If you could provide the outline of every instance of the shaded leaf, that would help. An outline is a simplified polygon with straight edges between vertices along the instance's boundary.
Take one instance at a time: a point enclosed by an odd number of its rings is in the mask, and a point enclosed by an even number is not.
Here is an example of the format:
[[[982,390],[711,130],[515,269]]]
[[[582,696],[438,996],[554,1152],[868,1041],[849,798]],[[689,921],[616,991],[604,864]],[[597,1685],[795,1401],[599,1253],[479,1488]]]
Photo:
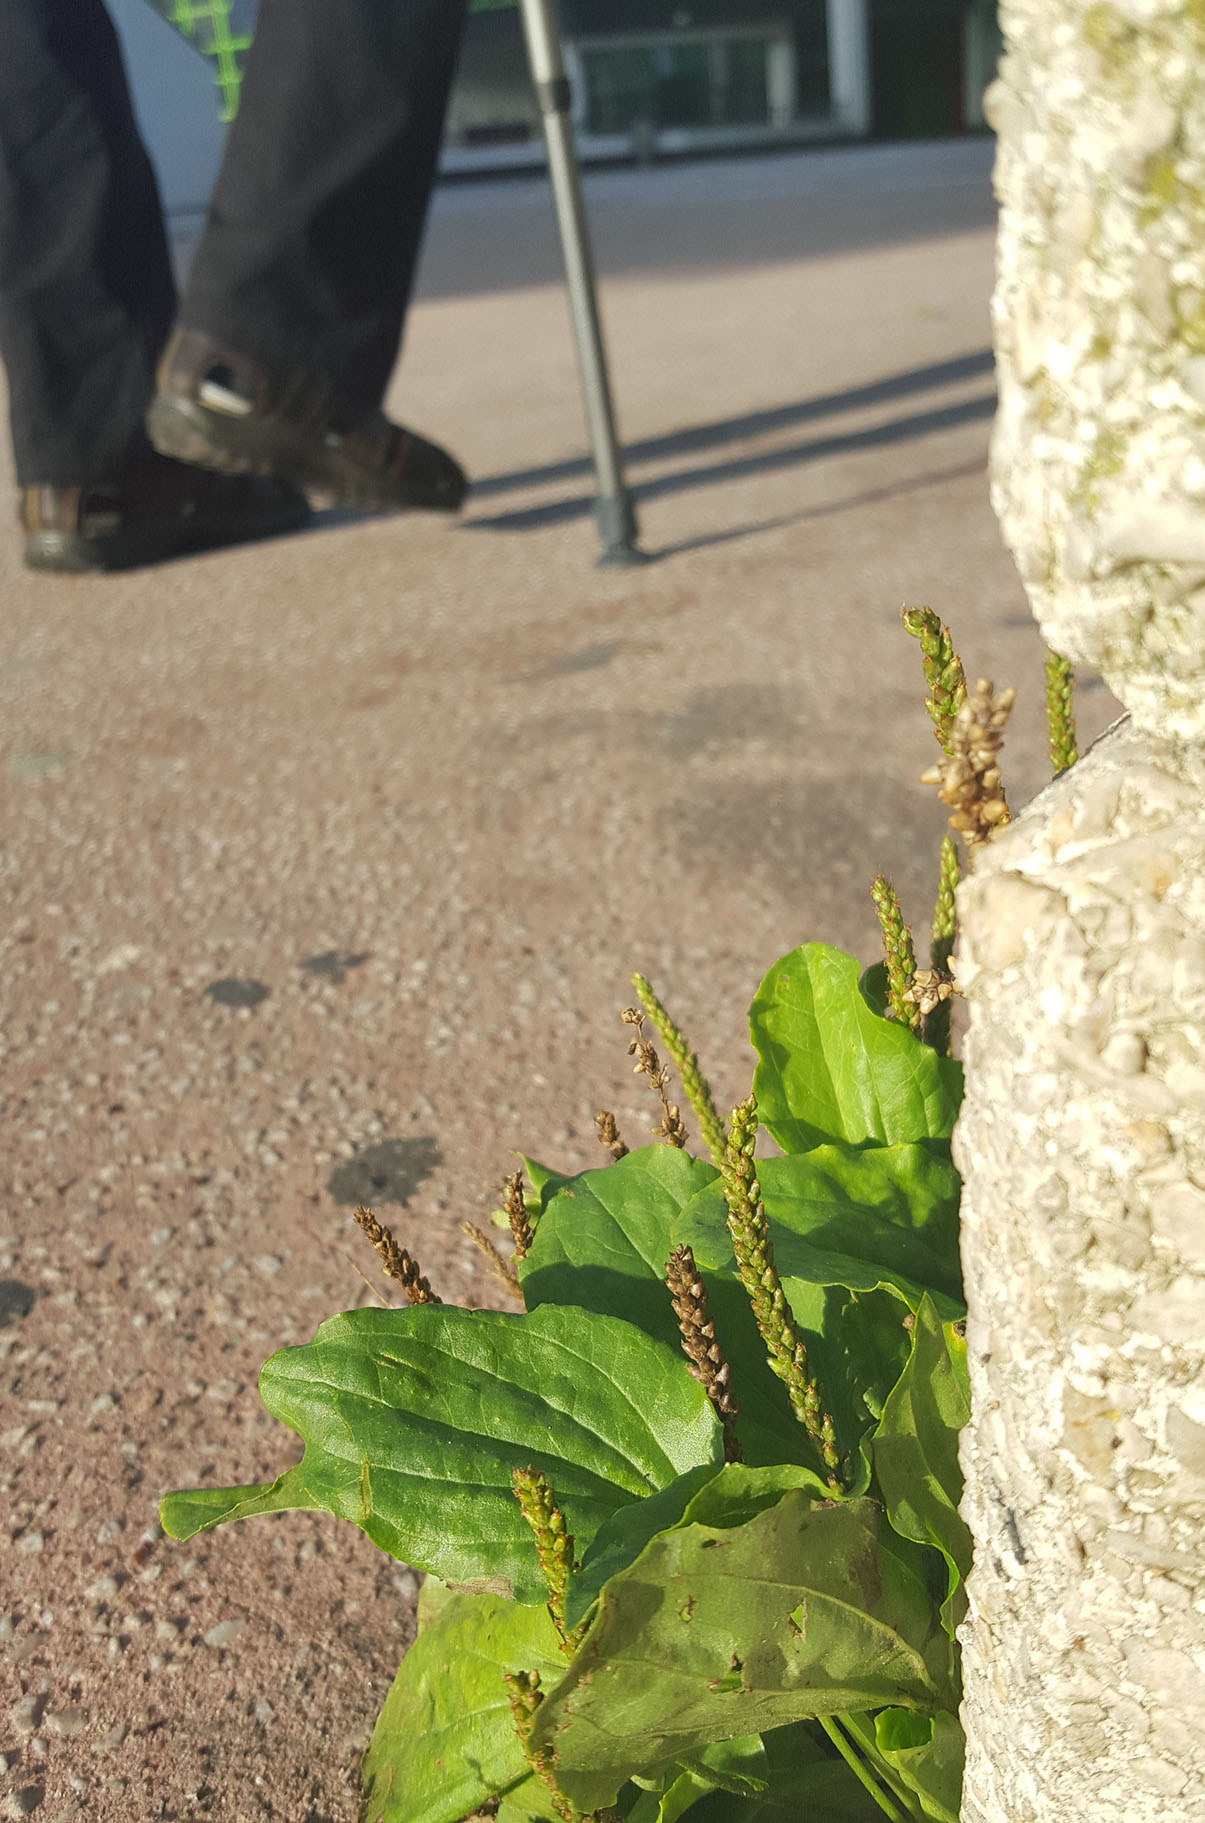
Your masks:
[[[532,1814],[552,1817],[547,1787],[530,1773],[514,1729],[503,1674],[536,1668],[547,1683],[557,1680],[565,1667],[547,1607],[522,1606],[495,1596],[453,1594],[443,1598],[403,1660],[380,1712],[364,1762],[364,1823],[454,1823],[487,1800],[523,1783],[540,1787],[523,1795],[538,1806]]]
[[[706,1777],[714,1787],[743,1796],[753,1796],[766,1788],[769,1776],[768,1764],[762,1738],[758,1733],[711,1743],[686,1759],[685,1768]]]
[[[948,1592],[942,1611],[943,1624],[952,1635],[966,1613],[965,1594],[961,1586],[971,1569],[972,1537],[958,1510],[963,1481],[958,1455],[958,1434],[970,1417],[970,1401],[965,1342],[940,1321],[932,1301],[925,1298],[917,1312],[908,1364],[886,1404],[871,1445],[875,1472],[893,1528],[904,1537],[939,1548],[948,1565]]]
[[[758,1795],[765,1790],[769,1779],[769,1766],[760,1734],[709,1744],[680,1767],[670,1767],[660,1784],[660,1788],[645,1792],[630,1813],[630,1823],[673,1823],[710,1792],[719,1791],[744,1799]]]
[[[719,1788],[705,1777],[692,1771],[683,1771],[669,1777],[662,1790],[643,1792],[629,1815],[629,1823],[674,1823],[708,1793]]]
[[[804,1489],[822,1500],[829,1498],[829,1489],[813,1469],[793,1464],[756,1468],[743,1464],[728,1464],[718,1470],[713,1465],[689,1471],[661,1493],[622,1508],[601,1526],[577,1573],[571,1578],[566,1606],[568,1625],[575,1626],[586,1614],[609,1579],[634,1561],[652,1538],[682,1522],[712,1524],[728,1527],[744,1523],[793,1489]]]
[[[883,1823],[883,1813],[849,1767],[815,1739],[808,1722],[775,1729],[763,1737],[770,1782],[765,1792],[744,1800],[719,1791],[703,1799],[692,1812],[692,1823]]]
[[[887,1709],[874,1717],[875,1745],[905,1786],[919,1797],[925,1816],[937,1823],[959,1823],[965,1752],[965,1736],[957,1716],[944,1710],[930,1717],[898,1709]]]
[[[356,1310],[323,1323],[312,1343],[273,1355],[260,1376],[264,1406],[306,1440],[304,1460],[269,1486],[227,1491],[225,1509],[212,1492],[169,1494],[160,1506],[165,1530],[180,1539],[226,1518],[299,1507],[323,1509],[358,1525],[389,1554],[452,1583],[539,1603],[547,1594],[531,1539],[512,1492],[512,1470],[531,1465],[546,1472],[582,1550],[604,1518],[626,1503],[664,1488],[688,1468],[722,1460],[722,1426],[679,1355],[617,1319],[551,1306],[525,1315],[427,1305],[401,1310]]]
[[[905,1027],[877,1016],[859,990],[857,963],[851,956],[825,945],[809,943],[775,963],[759,989],[750,1011],[750,1031],[759,1059],[753,1082],[762,1121],[784,1152],[795,1153],[826,1142],[890,1145],[950,1137],[962,1095],[962,1068],[956,1061],[939,1056]]]
[[[532,1741],[556,1752],[559,1782],[576,1804],[587,1810],[609,1803],[632,1767],[655,1771],[717,1740],[764,1731],[810,1715],[889,1705],[933,1709],[948,1699],[949,1651],[912,1548],[892,1533],[878,1504],[865,1498],[825,1504],[795,1490],[744,1524],[728,1528],[687,1523],[654,1538],[634,1564],[607,1583],[589,1632],[561,1682],[538,1711]]]
[[[628,1503],[602,1522],[587,1551],[579,1558],[580,1568],[570,1577],[566,1597],[566,1624],[571,1630],[580,1623],[611,1576],[631,1564],[653,1537],[678,1523],[695,1493],[716,1474],[715,1465],[709,1464],[686,1471],[664,1490],[643,1500]]]

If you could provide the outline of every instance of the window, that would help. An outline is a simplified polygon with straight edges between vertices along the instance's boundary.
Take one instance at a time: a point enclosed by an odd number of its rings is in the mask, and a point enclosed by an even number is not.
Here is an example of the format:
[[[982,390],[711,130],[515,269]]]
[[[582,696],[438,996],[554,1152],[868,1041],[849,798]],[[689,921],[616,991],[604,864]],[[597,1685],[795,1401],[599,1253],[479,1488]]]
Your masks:
[[[712,33],[607,45],[580,45],[585,92],[585,129],[594,134],[628,133],[637,123],[648,123],[657,128],[698,128],[767,124],[769,117],[767,62],[772,40],[757,34],[727,35]]]

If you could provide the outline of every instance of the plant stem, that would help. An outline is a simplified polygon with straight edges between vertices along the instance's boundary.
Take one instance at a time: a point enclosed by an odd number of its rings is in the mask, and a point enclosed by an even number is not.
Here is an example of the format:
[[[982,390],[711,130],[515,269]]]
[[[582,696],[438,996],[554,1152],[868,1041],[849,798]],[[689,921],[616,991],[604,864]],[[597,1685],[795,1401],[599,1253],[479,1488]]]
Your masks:
[[[960,875],[957,846],[952,836],[948,834],[943,839],[940,856],[938,888],[930,933],[930,961],[932,968],[944,971],[948,969],[957,931],[955,894]],[[950,1047],[950,1006],[948,1001],[942,1001],[924,1019],[922,1030],[925,1042],[941,1055],[948,1055]]]
[[[815,1718],[826,1734],[855,1775],[892,1823],[907,1823],[905,1816],[895,1805],[872,1777],[870,1772],[841,1732],[835,1717],[822,1715]]]
[[[896,1772],[885,1759],[876,1742],[873,1717],[867,1712],[843,1712],[839,1718],[840,1725],[846,1734],[864,1755],[878,1778],[909,1816],[923,1819],[926,1814],[922,1803],[904,1784]]]

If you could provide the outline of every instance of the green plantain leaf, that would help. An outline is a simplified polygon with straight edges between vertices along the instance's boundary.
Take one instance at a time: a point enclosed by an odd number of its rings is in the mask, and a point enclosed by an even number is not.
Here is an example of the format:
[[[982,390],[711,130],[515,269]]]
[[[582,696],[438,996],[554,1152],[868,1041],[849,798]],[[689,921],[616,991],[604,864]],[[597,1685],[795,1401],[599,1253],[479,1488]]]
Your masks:
[[[927,1291],[952,1319],[964,1315],[958,1243],[958,1216],[961,1180],[944,1143],[931,1143],[860,1148],[826,1143],[806,1152],[758,1161],[758,1175],[780,1274],[820,1284],[840,1284],[854,1290],[870,1290],[884,1283],[896,1287],[914,1311]]]
[[[631,1564],[653,1537],[679,1523],[694,1494],[718,1472],[714,1464],[688,1470],[663,1490],[643,1500],[628,1503],[602,1522],[587,1550],[579,1560],[580,1568],[570,1577],[566,1597],[566,1623],[574,1629],[586,1615],[610,1577]]]
[[[685,1521],[731,1526],[742,1523],[778,1501],[789,1489],[804,1488],[820,1499],[827,1499],[830,1491],[815,1471],[801,1465],[752,1468],[744,1464],[731,1464],[717,1470],[714,1465],[688,1471],[660,1493],[621,1508],[601,1525],[577,1572],[570,1580],[566,1601],[566,1621],[574,1628],[592,1607],[607,1580],[634,1562],[653,1537]]]
[[[691,1496],[684,1509],[681,1523],[727,1529],[743,1526],[768,1509],[777,1506],[786,1493],[803,1492],[826,1506],[831,1500],[830,1492],[811,1469],[797,1465],[778,1465],[771,1467],[752,1467],[743,1463],[729,1463],[711,1473]]]
[[[562,1185],[573,1182],[573,1177],[557,1171],[523,1154],[518,1154],[531,1186],[531,1194],[528,1199],[528,1211],[535,1225],[551,1197]]]
[[[519,1271],[528,1308],[572,1303],[603,1314],[618,1315],[680,1352],[680,1334],[664,1278],[665,1264],[674,1248],[685,1240],[693,1245],[719,1342],[731,1366],[734,1395],[742,1408],[737,1427],[746,1460],[771,1464],[808,1455],[806,1439],[791,1415],[783,1389],[765,1366],[765,1351],[737,1273],[718,1176],[711,1164],[660,1144],[630,1153],[615,1164],[586,1172],[556,1187],[539,1221],[533,1244]]]
[[[442,1600],[402,1662],[377,1721],[363,1765],[364,1793],[363,1823],[455,1823],[485,1801],[513,1788],[530,1815],[554,1817],[546,1784],[531,1775],[513,1725],[503,1673],[537,1669],[547,1685],[559,1679],[565,1664],[547,1607],[522,1606],[491,1595],[452,1595]]]
[[[904,1537],[938,1547],[948,1565],[948,1593],[942,1609],[943,1624],[952,1635],[967,1611],[963,1585],[971,1565],[972,1541],[968,1527],[957,1510],[963,1484],[958,1455],[958,1434],[970,1417],[970,1402],[965,1343],[948,1324],[942,1325],[932,1301],[926,1298],[917,1311],[909,1361],[897,1385],[887,1400],[871,1445],[875,1472],[893,1528]]]
[[[944,1710],[930,1717],[899,1709],[882,1710],[874,1719],[875,1745],[905,1786],[919,1797],[925,1816],[937,1823],[959,1823],[965,1752],[965,1736],[957,1716]]]
[[[682,1210],[705,1186],[718,1183],[718,1174],[711,1164],[667,1145],[649,1145],[605,1167],[589,1170],[572,1179],[553,1180],[528,1256],[518,1268],[528,1310],[545,1303],[572,1304],[618,1316],[663,1339],[676,1342],[677,1328],[664,1283],[665,1263],[675,1244]]]
[[[939,1056],[904,1026],[877,1016],[859,990],[857,963],[850,955],[824,945],[809,943],[780,960],[763,980],[750,1011],[750,1031],[759,1059],[753,1082],[762,1121],[784,1152],[796,1153],[827,1142],[890,1145],[950,1137],[962,1095],[962,1068],[956,1061]]]
[[[329,1319],[309,1345],[281,1351],[266,1363],[259,1382],[265,1407],[306,1440],[304,1459],[270,1486],[167,1495],[160,1508],[165,1531],[180,1539],[229,1517],[301,1507],[321,1509],[356,1523],[389,1554],[452,1583],[539,1603],[547,1596],[529,1532],[512,1493],[512,1471],[530,1464],[546,1472],[582,1550],[604,1519],[626,1503],[667,1487],[684,1470],[722,1459],[722,1428],[680,1354],[616,1319],[569,1308],[548,1306],[525,1316],[423,1304],[406,1310],[357,1310]]]
[[[880,1507],[868,1498],[822,1504],[804,1491],[793,1491],[745,1523],[732,1527],[686,1524],[655,1537],[634,1564],[611,1579],[600,1597],[596,1618],[561,1682],[539,1709],[532,1742],[556,1753],[560,1785],[586,1811],[610,1802],[633,1766],[652,1772],[717,1740],[767,1730],[810,1715],[893,1705],[931,1710],[951,1701],[949,1641],[942,1634],[915,1549],[892,1532]]]

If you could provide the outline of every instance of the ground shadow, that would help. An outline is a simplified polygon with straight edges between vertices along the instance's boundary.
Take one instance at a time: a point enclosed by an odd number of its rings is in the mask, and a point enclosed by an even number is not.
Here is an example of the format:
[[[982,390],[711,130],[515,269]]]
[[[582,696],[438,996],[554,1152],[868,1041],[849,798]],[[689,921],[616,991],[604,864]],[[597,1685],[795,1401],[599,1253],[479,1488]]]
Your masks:
[[[635,463],[696,455],[821,419],[961,383],[992,371],[992,351],[985,350],[844,391],[687,429],[629,445],[623,452],[625,461]],[[643,501],[908,441],[991,418],[996,408],[995,388],[948,405],[935,405],[868,427],[797,440],[786,445],[681,468],[641,481],[633,491]],[[572,521],[595,511],[596,497],[591,490],[553,501],[473,517],[465,522],[465,530],[525,531]],[[482,479],[472,490],[473,501],[517,487],[547,484],[592,474],[588,457]]]
[[[374,1206],[387,1203],[404,1204],[441,1163],[441,1155],[435,1140],[427,1135],[410,1139],[387,1139],[367,1146],[335,1169],[328,1182],[328,1191],[337,1204],[352,1206]]]
[[[19,1281],[6,1279],[0,1281],[0,1329],[7,1327],[27,1316],[35,1303],[38,1294],[35,1289]]]
[[[624,459],[632,463],[657,462],[706,452],[757,437],[779,433],[809,422],[872,407],[992,374],[995,359],[989,347],[959,357],[918,367],[838,392],[821,394],[785,405],[740,414],[625,444]],[[474,501],[514,489],[554,484],[592,475],[594,466],[588,454],[555,463],[519,469],[472,480],[471,496]]]

